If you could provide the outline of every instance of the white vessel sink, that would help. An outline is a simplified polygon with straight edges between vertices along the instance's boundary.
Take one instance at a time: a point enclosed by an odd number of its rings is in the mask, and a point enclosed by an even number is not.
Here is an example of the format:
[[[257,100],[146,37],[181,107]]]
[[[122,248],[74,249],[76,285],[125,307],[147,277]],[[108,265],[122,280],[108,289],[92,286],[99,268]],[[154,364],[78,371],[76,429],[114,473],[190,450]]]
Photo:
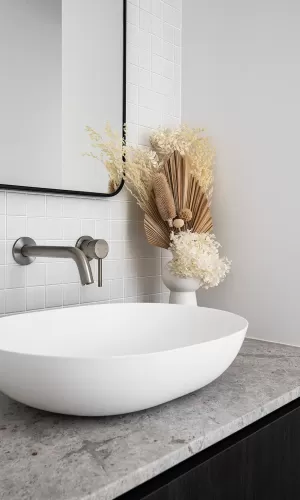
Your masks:
[[[230,365],[239,351],[244,339],[248,325],[246,320],[234,314],[212,309],[160,304],[107,304],[46,311],[0,318],[0,390],[15,400],[39,409],[66,414],[92,416],[119,414],[141,410],[169,401],[201,388],[220,376]]]

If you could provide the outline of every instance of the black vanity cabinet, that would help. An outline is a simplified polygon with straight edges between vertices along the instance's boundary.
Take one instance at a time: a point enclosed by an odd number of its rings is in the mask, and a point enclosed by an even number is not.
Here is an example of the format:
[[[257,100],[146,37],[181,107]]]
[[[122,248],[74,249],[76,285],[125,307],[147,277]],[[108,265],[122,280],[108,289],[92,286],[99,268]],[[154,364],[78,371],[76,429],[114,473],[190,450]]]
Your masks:
[[[300,499],[300,404],[298,399],[231,436],[194,456],[153,479],[118,498],[118,500],[296,500]]]

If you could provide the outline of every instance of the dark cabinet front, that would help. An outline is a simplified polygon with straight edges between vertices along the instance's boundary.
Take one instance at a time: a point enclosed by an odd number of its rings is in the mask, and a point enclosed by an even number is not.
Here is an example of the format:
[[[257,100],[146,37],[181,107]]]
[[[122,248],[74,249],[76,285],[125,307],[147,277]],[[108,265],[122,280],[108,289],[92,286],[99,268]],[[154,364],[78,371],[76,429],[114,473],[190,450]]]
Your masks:
[[[182,463],[141,486],[122,496],[117,500],[295,500],[300,500],[300,405],[298,400],[292,403],[251,425],[241,431]]]

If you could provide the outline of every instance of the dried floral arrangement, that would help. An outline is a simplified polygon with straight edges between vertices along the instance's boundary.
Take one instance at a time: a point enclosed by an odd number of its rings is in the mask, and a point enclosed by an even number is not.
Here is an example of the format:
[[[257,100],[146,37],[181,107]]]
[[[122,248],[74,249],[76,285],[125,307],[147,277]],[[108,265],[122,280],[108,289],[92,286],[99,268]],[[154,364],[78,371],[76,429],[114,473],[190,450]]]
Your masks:
[[[170,271],[177,276],[198,278],[204,288],[216,286],[225,278],[230,269],[230,263],[227,258],[219,256],[219,245],[211,231],[213,226],[210,209],[213,189],[213,167],[215,154],[208,137],[203,134],[203,130],[183,125],[176,129],[159,128],[150,135],[150,148],[127,145],[124,140],[114,133],[108,124],[105,130],[106,139],[91,128],[87,127],[91,142],[91,146],[99,151],[98,155],[92,152],[86,154],[103,161],[110,176],[109,187],[112,192],[119,184],[123,176],[125,185],[145,214],[144,225],[146,236],[150,244],[171,250],[173,258],[169,265]]]

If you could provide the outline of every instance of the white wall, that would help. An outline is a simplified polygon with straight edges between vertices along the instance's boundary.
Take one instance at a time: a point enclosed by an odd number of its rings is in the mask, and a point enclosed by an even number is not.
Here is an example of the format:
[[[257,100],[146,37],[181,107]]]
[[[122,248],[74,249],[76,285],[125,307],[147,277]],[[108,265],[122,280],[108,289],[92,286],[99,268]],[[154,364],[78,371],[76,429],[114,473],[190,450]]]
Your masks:
[[[60,307],[92,302],[157,301],[167,300],[168,294],[164,293],[161,280],[161,251],[149,245],[145,240],[142,215],[124,189],[119,195],[109,200],[47,196],[0,191],[0,315],[52,307]],[[180,119],[180,90],[181,0],[137,0],[128,3],[128,79],[127,90],[128,136],[132,143],[144,144],[152,128],[158,125],[177,124]],[[19,266],[12,260],[11,251],[14,240],[23,235],[28,235],[40,242],[44,241],[50,244],[74,244],[77,238],[84,234],[107,239],[110,245],[110,254],[103,264],[104,282],[103,289],[93,285],[82,287],[78,281],[78,274],[73,262],[37,259],[34,264],[24,267]]]
[[[218,153],[213,208],[215,232],[223,247],[224,253],[233,260],[231,276],[217,289],[199,293],[199,304],[232,310],[243,315],[250,320],[249,336],[300,345],[299,324],[299,258],[300,252],[299,221],[300,200],[299,193],[299,174],[300,52],[300,3],[290,0],[253,0],[249,2],[238,0],[185,0],[183,6],[183,122],[203,126],[212,137]]]

